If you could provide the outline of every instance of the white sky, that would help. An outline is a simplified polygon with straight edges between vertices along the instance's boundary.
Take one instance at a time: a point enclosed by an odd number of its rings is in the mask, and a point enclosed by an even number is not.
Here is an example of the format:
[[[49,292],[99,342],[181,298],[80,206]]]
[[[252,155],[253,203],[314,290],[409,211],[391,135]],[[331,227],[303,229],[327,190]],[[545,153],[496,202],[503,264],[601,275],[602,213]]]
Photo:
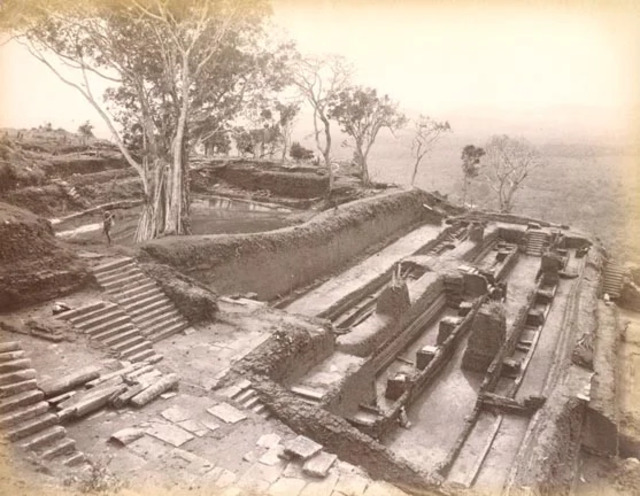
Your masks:
[[[275,0],[273,21],[286,29],[304,53],[340,53],[354,63],[357,71],[357,82],[375,87],[397,99],[408,112],[422,112],[442,118],[458,118],[479,113],[490,114],[498,119],[556,119],[567,125],[628,131],[629,113],[640,108],[640,25],[636,8],[595,8],[593,2],[567,2],[581,7],[559,9],[538,2],[515,8],[494,2],[397,2],[390,1],[369,2]],[[29,127],[51,121],[53,125],[74,130],[88,118],[103,137],[108,134],[97,113],[72,89],[67,87],[19,46],[12,43],[0,48],[0,126]]]

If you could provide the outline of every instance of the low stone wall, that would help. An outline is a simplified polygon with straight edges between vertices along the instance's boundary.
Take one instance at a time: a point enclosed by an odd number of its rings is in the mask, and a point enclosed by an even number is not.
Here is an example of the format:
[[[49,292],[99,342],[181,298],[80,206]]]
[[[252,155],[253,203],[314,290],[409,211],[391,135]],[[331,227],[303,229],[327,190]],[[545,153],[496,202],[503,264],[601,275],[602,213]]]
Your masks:
[[[268,378],[286,386],[295,382],[315,366],[333,354],[335,350],[335,337],[330,329],[312,321],[283,313],[283,317],[279,327],[280,336],[272,335],[263,343],[248,354],[233,367],[233,375],[243,377],[247,374],[257,374]],[[271,313],[277,310],[269,309]]]
[[[263,233],[228,235],[214,235],[169,237],[152,241],[142,246],[139,255],[143,257],[148,256],[172,266],[204,283],[213,285],[221,294],[255,292],[263,301],[285,295],[297,288],[303,287],[323,275],[342,268],[356,257],[365,253],[374,245],[393,241],[421,223],[426,211],[422,205],[428,201],[429,195],[417,189],[399,191],[357,201],[340,207],[338,211],[332,210],[320,213],[304,224]]]

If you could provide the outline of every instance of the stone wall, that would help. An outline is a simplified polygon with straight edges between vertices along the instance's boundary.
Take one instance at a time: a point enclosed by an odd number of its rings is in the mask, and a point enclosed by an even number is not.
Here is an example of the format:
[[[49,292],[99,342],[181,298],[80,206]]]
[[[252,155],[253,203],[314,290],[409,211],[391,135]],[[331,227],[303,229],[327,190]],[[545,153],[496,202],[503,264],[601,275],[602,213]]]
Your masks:
[[[211,284],[222,294],[256,292],[261,300],[270,300],[309,284],[317,278],[344,267],[356,257],[365,254],[375,245],[393,241],[423,221],[425,209],[421,206],[430,198],[425,193],[415,189],[399,191],[350,203],[338,209],[320,213],[305,224],[262,233],[248,234],[169,237],[152,241],[142,246],[140,252],[141,257],[149,256],[163,263],[168,264],[206,284]]]

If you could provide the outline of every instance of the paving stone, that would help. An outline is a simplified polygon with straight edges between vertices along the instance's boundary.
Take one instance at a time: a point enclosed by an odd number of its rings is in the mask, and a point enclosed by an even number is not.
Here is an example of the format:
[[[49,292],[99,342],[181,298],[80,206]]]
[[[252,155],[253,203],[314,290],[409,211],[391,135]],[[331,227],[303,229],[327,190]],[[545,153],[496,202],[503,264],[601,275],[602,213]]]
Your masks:
[[[191,419],[176,423],[178,426],[192,433],[199,437],[203,436],[209,432],[209,429],[205,425],[198,421],[193,419]]]
[[[161,416],[170,421],[176,423],[192,418],[192,414],[188,411],[178,406],[174,406],[170,408],[161,412]]]
[[[208,409],[206,411],[215,416],[225,422],[228,423],[234,424],[248,417],[241,411],[231,405],[227,403],[221,403],[217,405]]]
[[[361,496],[365,491],[370,481],[366,478],[358,474],[352,473],[340,473],[338,481],[334,490],[346,496]]]
[[[224,488],[234,483],[237,478],[235,473],[226,469],[223,469],[222,473],[215,483],[216,486],[220,488]]]
[[[266,448],[272,448],[280,444],[281,438],[282,437],[274,433],[269,434],[265,434],[260,437],[257,442],[258,446]]]
[[[338,456],[331,454],[321,451],[321,452],[310,458],[306,461],[303,467],[303,472],[308,475],[314,477],[319,477],[323,478],[327,476],[331,467],[336,460]]]
[[[258,457],[256,455],[254,451],[249,451],[243,455],[243,460],[248,462],[250,463],[254,463],[256,462]]]
[[[169,449],[165,443],[153,437],[148,436],[144,436],[127,445],[127,448],[136,454],[148,460],[156,460],[163,456]]]
[[[163,393],[159,396],[163,399],[168,399],[172,398],[177,395],[177,392],[166,392],[168,393]]]
[[[181,428],[174,425],[168,424],[163,425],[157,424],[150,427],[146,430],[146,433],[152,436],[176,447],[178,447],[195,438],[193,435]]]
[[[282,476],[285,467],[285,463],[281,461],[278,465],[270,466],[265,465],[257,463],[251,466],[243,476],[244,477],[264,480],[270,483],[274,483],[276,480]]]
[[[306,484],[306,481],[302,479],[292,478],[286,478],[284,477],[277,480],[269,489],[268,494],[271,496],[298,496]]]
[[[396,487],[388,483],[379,481],[375,481],[370,484],[365,491],[364,496],[407,496],[407,494]]]
[[[170,454],[175,458],[180,458],[187,462],[185,470],[193,474],[202,476],[213,469],[215,467],[214,463],[202,457],[178,448],[173,449]]]
[[[279,464],[285,465],[285,463],[280,456],[283,451],[282,447],[278,445],[274,446],[276,447],[271,448],[259,458],[259,462],[265,465],[272,466]]]
[[[333,492],[339,477],[338,474],[335,473],[330,475],[324,479],[320,481],[312,481],[307,484],[300,494],[300,496],[330,496]]]
[[[232,386],[219,390],[221,391],[216,391],[216,394],[223,396],[227,398],[231,398],[239,394],[242,390],[239,386]]]
[[[294,439],[287,441],[284,445],[286,455],[305,460],[311,457],[317,453],[322,449],[322,445],[319,444],[305,436],[299,435]]]
[[[286,466],[283,472],[283,476],[289,478],[300,478],[304,479],[304,474],[302,470],[302,466],[299,462],[291,461]]]
[[[234,487],[226,487],[220,494],[219,492],[219,496],[242,496],[242,491],[240,488]]]
[[[208,419],[202,419],[200,422],[205,426],[211,431],[214,431],[220,428],[220,424],[216,423],[215,421]]]

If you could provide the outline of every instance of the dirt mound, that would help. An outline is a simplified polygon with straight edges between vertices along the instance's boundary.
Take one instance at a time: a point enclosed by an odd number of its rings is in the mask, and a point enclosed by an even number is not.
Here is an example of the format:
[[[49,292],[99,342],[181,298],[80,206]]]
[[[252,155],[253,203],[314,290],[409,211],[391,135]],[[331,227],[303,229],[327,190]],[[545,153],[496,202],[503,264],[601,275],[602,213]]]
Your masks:
[[[0,203],[0,312],[14,309],[21,306],[48,300],[66,294],[87,284],[91,279],[88,271],[72,252],[58,243],[48,222],[27,211],[11,205]]]

